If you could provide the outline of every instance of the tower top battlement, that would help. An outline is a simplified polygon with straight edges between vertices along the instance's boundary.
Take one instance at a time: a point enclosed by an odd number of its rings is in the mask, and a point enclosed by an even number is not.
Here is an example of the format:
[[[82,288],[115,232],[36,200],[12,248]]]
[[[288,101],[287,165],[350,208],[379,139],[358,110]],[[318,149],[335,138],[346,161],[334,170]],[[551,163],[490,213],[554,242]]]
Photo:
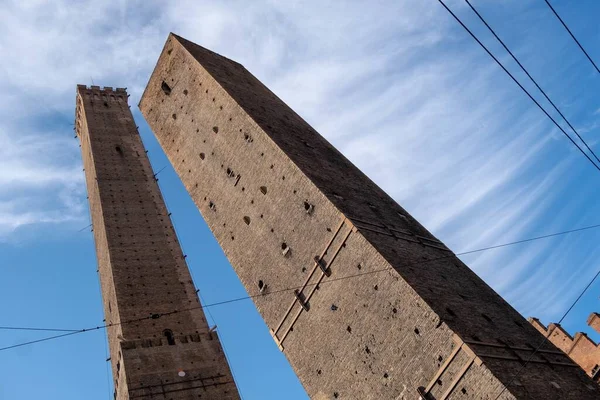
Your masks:
[[[126,94],[127,92],[127,88],[122,88],[118,87],[113,90],[113,87],[107,86],[102,87],[95,85],[88,86],[84,84],[77,84],[77,91],[79,92],[85,90],[111,93],[112,92],[114,92],[122,94]]]
[[[80,140],[96,249],[109,346],[116,400],[160,398],[174,400],[204,399],[209,400],[239,400],[239,396],[217,334],[210,331],[168,211],[129,107],[125,88],[77,85],[76,130]]]
[[[548,338],[548,340],[564,352],[586,372],[590,377],[598,382],[600,379],[600,346],[584,332],[577,332],[572,336],[559,323],[549,323],[547,327],[537,318],[531,316],[528,320],[538,331]],[[587,324],[596,331],[600,333],[600,313],[592,312],[587,320]]]

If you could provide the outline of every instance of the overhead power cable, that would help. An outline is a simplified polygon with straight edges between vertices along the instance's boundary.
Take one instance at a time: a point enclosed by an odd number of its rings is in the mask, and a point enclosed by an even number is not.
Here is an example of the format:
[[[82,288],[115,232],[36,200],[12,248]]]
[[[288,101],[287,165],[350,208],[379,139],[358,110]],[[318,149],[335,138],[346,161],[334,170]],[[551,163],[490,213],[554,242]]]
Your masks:
[[[599,68],[590,56],[586,51],[578,40],[571,31],[566,24],[553,7],[548,0],[545,0],[546,3],[563,26],[587,58],[591,63],[598,73],[600,73],[600,69]]]
[[[454,18],[501,67],[534,102],[571,141],[588,159],[597,169],[600,169],[593,161],[556,122],[516,79],[498,60],[485,46],[447,6],[442,0],[437,0]],[[544,344],[547,342],[548,338],[544,337],[543,339],[523,365],[516,373],[506,386],[505,384],[504,386],[494,400],[498,400],[510,385],[511,386]],[[560,324],[575,306],[600,275],[600,269],[596,273],[565,312],[559,321]]]
[[[0,326],[0,330],[9,330],[30,331],[42,331],[63,332],[77,332],[80,330],[70,329],[46,328],[26,327],[16,327],[4,326]]]
[[[545,92],[522,64],[486,21],[481,15],[469,1],[470,0],[465,0],[469,6],[483,23],[490,31],[493,35],[510,55],[529,78],[548,101],[563,119],[585,146],[594,157],[600,164],[600,159],[578,132],[570,122]]]
[[[275,290],[264,293],[255,294],[192,307],[160,314],[153,314],[148,316],[116,323],[108,324],[77,330],[66,330],[68,333],[53,336],[41,339],[0,348],[1,351],[49,340],[55,339],[70,335],[88,332],[115,326],[139,322],[146,320],[159,318],[165,316],[193,310],[201,308],[206,309],[212,307],[223,305],[246,300],[258,297],[266,296],[288,291],[293,291],[302,287],[294,287]],[[401,267],[415,266],[463,255],[467,255],[491,250],[525,243],[587,230],[600,228],[600,224],[596,224],[579,228],[529,238],[462,252],[436,258],[429,260],[424,260],[417,262],[400,266]],[[329,279],[320,283],[319,285],[346,279],[355,278],[376,273],[393,270],[395,268],[383,268],[375,270],[363,272]],[[31,330],[64,331],[57,329],[35,328],[4,327],[0,327],[0,330],[4,329],[17,330]],[[600,271],[588,285],[581,294],[578,299],[581,297],[600,273]],[[315,284],[307,284],[307,286],[312,286]]]
[[[595,163],[590,157],[575,141],[557,122],[540,104],[523,86],[506,68],[476,36],[442,0],[437,0],[467,32],[509,76],[521,89],[536,105],[553,123],[590,162],[600,173],[600,166]]]
[[[57,335],[43,338],[35,340],[24,342],[13,345],[0,348],[0,351],[2,351],[33,344],[47,341],[55,339],[73,335],[81,333],[88,331],[87,329],[81,329],[83,330],[79,330],[67,333]]]
[[[86,226],[80,229],[75,233],[77,233],[81,232],[90,227],[92,227],[92,223],[91,223]]]

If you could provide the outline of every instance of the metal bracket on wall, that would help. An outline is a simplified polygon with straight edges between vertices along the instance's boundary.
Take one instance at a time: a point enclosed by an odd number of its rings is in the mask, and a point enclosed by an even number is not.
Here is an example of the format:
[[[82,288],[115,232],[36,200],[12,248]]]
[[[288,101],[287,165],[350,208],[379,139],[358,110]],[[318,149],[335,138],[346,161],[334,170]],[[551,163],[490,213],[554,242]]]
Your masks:
[[[315,257],[315,261],[313,267],[301,288],[294,292],[294,299],[275,329],[270,330],[272,336],[281,351],[283,351],[283,343],[302,312],[309,310],[309,301],[325,277],[330,276],[330,269],[341,249],[352,232],[356,232],[356,228],[348,219],[344,217],[339,224],[333,235],[319,256]],[[327,254],[338,236],[342,238],[332,254],[330,259],[326,264],[323,257]],[[346,232],[342,233],[344,226],[348,227]],[[298,308],[295,314],[291,314],[294,308]],[[289,318],[291,319],[284,329],[284,325]],[[326,265],[325,269],[322,265]]]
[[[477,341],[464,341],[471,346],[477,346],[495,349],[502,349],[507,351],[510,355],[489,354],[478,352],[479,356],[485,359],[499,359],[513,361],[518,361],[522,364],[531,363],[548,364],[557,366],[580,367],[578,364],[572,362],[570,358],[562,351],[555,350],[537,349],[530,347],[513,346],[506,344],[501,344]],[[563,358],[567,361],[556,361],[547,359],[544,355],[548,355],[548,354]],[[525,359],[520,356],[518,352],[526,352],[531,354]],[[533,359],[533,355],[537,355],[540,359]]]
[[[440,377],[444,374],[461,350],[467,354],[467,360],[457,373],[450,385],[442,395],[435,400],[444,400],[448,398],[470,367],[474,364],[478,366],[482,365],[482,361],[465,342],[456,335],[454,335],[453,340],[455,343],[455,347],[450,355],[436,373],[427,386],[418,388],[418,392],[421,399],[426,400],[430,399],[429,395],[432,389]]]

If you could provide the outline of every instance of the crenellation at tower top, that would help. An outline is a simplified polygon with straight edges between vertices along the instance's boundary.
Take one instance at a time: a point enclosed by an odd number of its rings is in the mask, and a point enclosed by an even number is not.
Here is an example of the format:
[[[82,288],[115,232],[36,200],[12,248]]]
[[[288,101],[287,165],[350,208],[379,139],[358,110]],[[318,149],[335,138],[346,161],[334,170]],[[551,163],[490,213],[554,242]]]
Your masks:
[[[550,323],[547,327],[537,318],[529,317],[529,322],[552,343],[560,349],[566,354],[585,371],[587,375],[597,382],[600,382],[600,345],[593,340],[584,332],[578,332],[572,337],[559,323]],[[587,321],[587,325],[594,329],[598,333],[600,333],[600,314],[594,312],[589,315]]]
[[[239,396],[217,334],[209,329],[173,226],[129,107],[126,89],[122,88],[77,85],[76,118],[75,128],[81,143],[97,255],[105,318],[108,328],[109,345],[116,400],[144,398],[182,400],[201,399],[238,400]]]

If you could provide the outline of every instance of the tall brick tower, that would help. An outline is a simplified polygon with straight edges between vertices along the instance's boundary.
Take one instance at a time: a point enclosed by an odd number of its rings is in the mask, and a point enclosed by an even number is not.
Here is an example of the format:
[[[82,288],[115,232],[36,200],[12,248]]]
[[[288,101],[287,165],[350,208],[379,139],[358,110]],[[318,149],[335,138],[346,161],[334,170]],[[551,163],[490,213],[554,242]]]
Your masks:
[[[128,96],[125,90],[77,85],[76,132],[80,139],[94,233],[106,323],[113,324],[108,330],[110,352],[116,400],[143,399],[175,400],[222,399],[231,400],[240,399],[216,333],[209,330],[183,255],[128,104]]]
[[[274,340],[287,357],[312,399],[498,399],[600,399],[598,388],[566,355],[549,343],[537,352],[533,352],[544,337],[439,241],[241,65],[175,35],[170,34],[141,101],[139,107],[199,209],[270,328]]]

